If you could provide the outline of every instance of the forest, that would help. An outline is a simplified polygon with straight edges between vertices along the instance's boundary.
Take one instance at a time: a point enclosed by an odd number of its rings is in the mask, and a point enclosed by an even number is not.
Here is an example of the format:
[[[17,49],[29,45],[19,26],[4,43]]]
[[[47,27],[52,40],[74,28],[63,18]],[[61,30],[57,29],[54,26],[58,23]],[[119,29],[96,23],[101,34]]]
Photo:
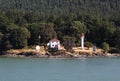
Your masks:
[[[109,45],[111,50],[115,50],[115,52],[120,52],[120,5],[120,0],[69,0],[20,0],[0,0],[0,51],[2,51],[10,49],[16,49],[27,48],[38,44],[46,46],[46,43],[51,39],[55,37],[57,37],[65,47],[67,49],[71,49],[71,47],[76,46],[80,46],[80,39],[81,33],[85,33],[85,45],[89,47],[89,46],[94,45],[101,48],[103,43],[107,43],[105,44]],[[41,36],[41,38],[40,39],[37,37]]]

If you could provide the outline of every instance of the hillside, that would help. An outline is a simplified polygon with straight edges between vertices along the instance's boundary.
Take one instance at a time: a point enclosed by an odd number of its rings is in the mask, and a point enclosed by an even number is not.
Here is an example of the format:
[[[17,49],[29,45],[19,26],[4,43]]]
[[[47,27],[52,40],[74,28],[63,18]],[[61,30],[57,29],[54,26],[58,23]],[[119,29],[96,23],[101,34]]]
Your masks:
[[[52,14],[56,14],[60,15],[72,13],[75,14],[88,14],[100,16],[118,16],[120,12],[120,0],[0,0],[0,8],[2,11],[13,10],[31,11],[33,11],[37,13],[48,15]]]
[[[85,33],[85,46],[90,47],[94,45],[95,45],[101,48],[101,47],[106,48],[106,47],[114,50],[118,50],[120,52],[120,5],[120,0],[0,0],[0,51],[11,49],[17,49],[30,47],[34,45],[42,45],[46,46],[46,45],[52,38],[57,37],[61,42],[61,43],[66,49],[71,50],[72,47],[76,46],[80,46],[80,39],[81,33]],[[38,39],[38,36],[41,36],[41,39]]]

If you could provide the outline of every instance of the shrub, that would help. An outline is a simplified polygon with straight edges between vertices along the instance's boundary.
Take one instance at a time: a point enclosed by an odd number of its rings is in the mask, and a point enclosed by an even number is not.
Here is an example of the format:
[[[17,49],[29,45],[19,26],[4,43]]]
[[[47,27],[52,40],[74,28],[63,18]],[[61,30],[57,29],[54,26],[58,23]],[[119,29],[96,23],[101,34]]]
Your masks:
[[[102,49],[106,52],[108,52],[110,49],[109,44],[105,42],[103,42],[102,45]]]

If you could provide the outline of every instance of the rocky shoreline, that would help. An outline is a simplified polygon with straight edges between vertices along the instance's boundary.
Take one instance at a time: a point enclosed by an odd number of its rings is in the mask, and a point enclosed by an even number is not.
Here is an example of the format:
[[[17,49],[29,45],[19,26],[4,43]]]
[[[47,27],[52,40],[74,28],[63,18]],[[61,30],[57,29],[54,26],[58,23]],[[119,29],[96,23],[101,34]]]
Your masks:
[[[0,52],[1,56],[8,57],[20,57],[25,58],[23,57],[28,58],[26,57],[31,58],[81,58],[86,57],[84,58],[91,57],[120,57],[120,54],[116,54],[104,53],[95,53],[89,54],[91,53],[86,53],[82,52],[77,54],[69,52],[62,51],[54,52],[44,52],[46,51],[42,52],[44,51],[29,50],[8,50],[10,51],[6,51],[1,53]]]

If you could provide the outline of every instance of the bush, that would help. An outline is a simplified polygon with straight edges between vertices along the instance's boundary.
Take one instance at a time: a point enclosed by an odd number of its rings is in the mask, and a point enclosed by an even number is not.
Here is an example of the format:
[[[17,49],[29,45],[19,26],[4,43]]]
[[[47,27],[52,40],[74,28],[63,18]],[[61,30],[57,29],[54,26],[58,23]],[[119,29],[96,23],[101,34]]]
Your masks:
[[[102,49],[106,52],[108,52],[110,49],[109,44],[105,42],[103,42],[102,45]]]
[[[68,51],[72,49],[72,47],[76,46],[75,45],[75,41],[76,41],[75,37],[65,36],[63,38],[63,44],[66,50],[67,48]]]
[[[90,42],[85,42],[85,46],[88,47],[88,50],[89,48],[95,46]]]

